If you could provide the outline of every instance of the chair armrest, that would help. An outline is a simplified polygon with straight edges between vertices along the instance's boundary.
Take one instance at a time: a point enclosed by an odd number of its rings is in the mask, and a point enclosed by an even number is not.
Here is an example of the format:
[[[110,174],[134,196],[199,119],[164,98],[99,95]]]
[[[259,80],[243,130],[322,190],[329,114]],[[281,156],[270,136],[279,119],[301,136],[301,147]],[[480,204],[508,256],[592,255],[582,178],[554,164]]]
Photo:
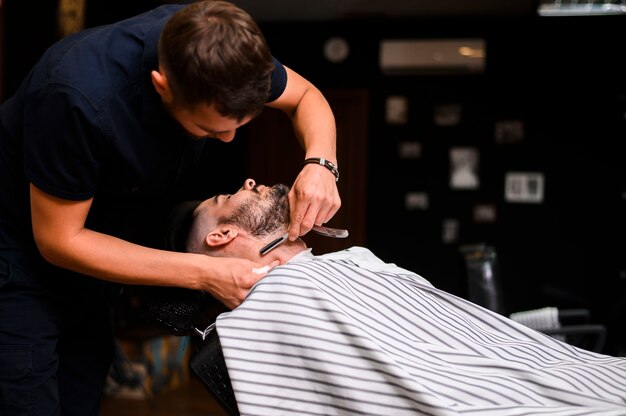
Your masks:
[[[576,322],[581,323],[590,323],[590,311],[587,309],[579,308],[577,309],[559,309],[558,312],[559,321],[564,325],[568,325],[568,323],[572,323]]]

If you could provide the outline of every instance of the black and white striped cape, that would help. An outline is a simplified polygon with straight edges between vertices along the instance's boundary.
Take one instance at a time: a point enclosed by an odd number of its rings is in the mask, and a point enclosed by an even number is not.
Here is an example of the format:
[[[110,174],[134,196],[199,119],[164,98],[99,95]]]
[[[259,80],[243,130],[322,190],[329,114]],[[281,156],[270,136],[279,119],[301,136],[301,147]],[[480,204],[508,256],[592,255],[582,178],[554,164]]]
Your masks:
[[[365,248],[353,248],[319,257],[305,251],[285,265],[276,267],[255,286],[241,306],[218,317],[216,326],[241,415],[477,415],[626,415],[626,357],[612,357],[578,349],[434,287],[415,273],[383,262]]]

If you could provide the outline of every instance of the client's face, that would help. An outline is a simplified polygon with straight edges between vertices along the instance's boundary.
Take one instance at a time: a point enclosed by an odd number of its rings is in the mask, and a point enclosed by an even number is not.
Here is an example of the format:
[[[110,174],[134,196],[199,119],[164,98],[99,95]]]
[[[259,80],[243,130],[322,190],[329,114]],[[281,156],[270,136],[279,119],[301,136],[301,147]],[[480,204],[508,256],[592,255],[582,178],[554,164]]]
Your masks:
[[[262,185],[257,185],[253,179],[247,179],[239,190],[234,194],[219,194],[203,202],[198,208],[202,210],[202,215],[206,216],[206,220],[212,219],[216,224],[231,224],[239,226],[255,237],[262,237],[287,230],[290,220],[289,214],[288,185],[279,184],[269,187]]]

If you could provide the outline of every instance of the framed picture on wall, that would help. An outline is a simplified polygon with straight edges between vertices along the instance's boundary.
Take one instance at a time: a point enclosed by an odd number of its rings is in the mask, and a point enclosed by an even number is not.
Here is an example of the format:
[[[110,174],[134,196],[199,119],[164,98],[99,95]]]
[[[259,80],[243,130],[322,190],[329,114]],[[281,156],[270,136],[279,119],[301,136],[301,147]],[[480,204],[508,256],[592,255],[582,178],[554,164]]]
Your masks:
[[[407,211],[416,210],[427,210],[429,207],[429,197],[428,193],[424,192],[418,192],[413,191],[405,193],[405,208]]]
[[[422,154],[422,146],[421,142],[417,141],[402,141],[398,143],[398,159],[417,159],[421,158]]]
[[[473,147],[452,147],[449,151],[450,173],[450,189],[475,189],[479,188],[480,182],[478,173],[479,163],[479,152],[477,148]]]
[[[524,141],[524,123],[520,120],[498,120],[494,126],[494,135],[495,143],[500,144],[506,144],[519,143]]]
[[[448,104],[436,105],[434,108],[434,124],[441,127],[449,127],[458,125],[461,122],[462,106],[459,104],[452,103],[454,104]]]
[[[544,175],[540,172],[507,172],[505,178],[505,199],[507,202],[520,203],[542,203],[544,198]]]
[[[405,96],[394,95],[386,97],[385,110],[385,120],[387,124],[396,125],[402,125],[407,124],[408,120],[408,109],[409,105],[408,98]]]
[[[442,220],[442,242],[445,244],[449,244],[456,243],[459,239],[459,220],[455,218],[447,218]]]
[[[497,218],[497,212],[495,204],[476,204],[473,208],[473,220],[475,223],[484,224],[495,223]]]

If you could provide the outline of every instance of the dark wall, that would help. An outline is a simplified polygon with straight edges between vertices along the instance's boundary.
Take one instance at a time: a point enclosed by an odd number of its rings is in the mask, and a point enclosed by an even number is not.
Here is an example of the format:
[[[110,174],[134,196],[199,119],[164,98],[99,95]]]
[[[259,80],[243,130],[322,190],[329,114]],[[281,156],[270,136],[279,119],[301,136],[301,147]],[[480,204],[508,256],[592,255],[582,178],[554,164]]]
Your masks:
[[[58,39],[60,35],[57,29],[57,1],[46,1],[38,3],[34,11],[32,3],[20,0],[4,0],[3,4],[5,17],[3,30],[5,37],[5,67],[2,81],[3,85],[3,99],[8,98],[16,91],[21,81],[48,46]],[[91,27],[106,24],[133,16],[165,3],[174,3],[179,1],[157,0],[109,0],[105,1],[87,0],[85,4],[85,27]]]
[[[43,2],[37,5],[37,13],[33,13],[33,3],[16,0],[5,0],[3,4],[4,16],[3,26],[0,30],[4,30],[4,64],[2,84],[3,99],[7,98],[13,94],[21,81],[42,53],[56,38],[56,2]]]
[[[625,186],[624,147],[626,128],[626,66],[620,58],[626,37],[624,17],[541,18],[532,16],[513,18],[432,19],[401,21],[369,20],[326,23],[274,23],[262,25],[275,56],[323,88],[367,88],[370,93],[371,109],[368,150],[368,246],[381,257],[422,274],[437,286],[467,297],[466,269],[458,248],[464,244],[484,242],[496,247],[506,303],[509,312],[549,306],[590,308],[593,320],[609,325],[609,350],[624,349],[626,320],[626,247],[624,243]],[[484,74],[387,76],[377,66],[380,39],[403,38],[460,38],[484,37],[488,49]],[[479,190],[450,189],[449,148],[455,146],[474,146],[480,151]],[[544,201],[540,204],[514,203],[504,201],[505,173],[514,171],[543,173],[545,181]],[[409,121],[402,125],[388,125],[384,118],[386,96],[399,95],[409,98]],[[345,37],[352,49],[347,60],[336,65],[323,59],[323,42],[334,36]],[[514,143],[497,143],[494,137],[495,122],[512,119],[523,122],[524,140]],[[442,127],[433,122],[435,107],[458,104],[462,109],[459,125]],[[422,191],[430,196],[427,210],[406,210],[405,193]],[[494,223],[476,223],[472,212],[477,203],[495,206],[497,216]],[[418,159],[403,159],[398,156],[398,143],[406,141],[419,141],[422,152]],[[458,240],[448,243],[442,241],[442,222],[446,219],[458,220]]]

